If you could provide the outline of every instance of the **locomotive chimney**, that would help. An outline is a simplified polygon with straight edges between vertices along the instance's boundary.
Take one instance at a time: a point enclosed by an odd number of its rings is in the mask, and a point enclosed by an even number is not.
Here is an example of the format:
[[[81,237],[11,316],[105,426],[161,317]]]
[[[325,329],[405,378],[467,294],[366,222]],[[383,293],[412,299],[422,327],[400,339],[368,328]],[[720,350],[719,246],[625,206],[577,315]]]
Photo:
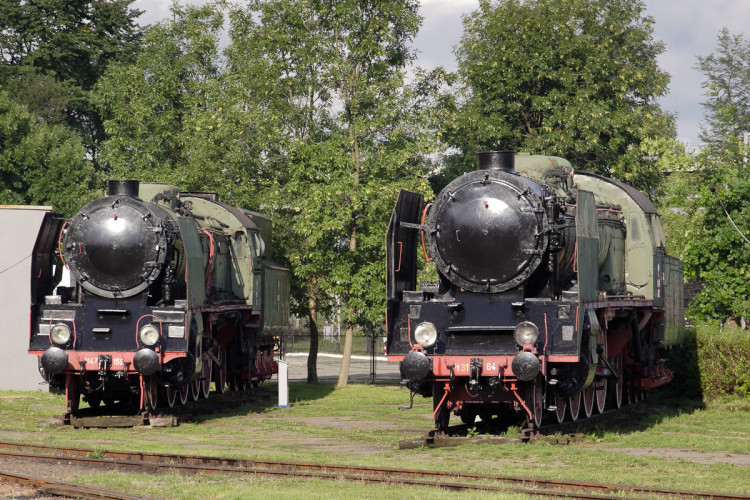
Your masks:
[[[139,187],[139,180],[108,180],[108,196],[119,195],[138,197]]]
[[[478,152],[479,170],[500,169],[511,172],[515,171],[514,165],[515,161],[515,151],[487,151],[487,152]]]

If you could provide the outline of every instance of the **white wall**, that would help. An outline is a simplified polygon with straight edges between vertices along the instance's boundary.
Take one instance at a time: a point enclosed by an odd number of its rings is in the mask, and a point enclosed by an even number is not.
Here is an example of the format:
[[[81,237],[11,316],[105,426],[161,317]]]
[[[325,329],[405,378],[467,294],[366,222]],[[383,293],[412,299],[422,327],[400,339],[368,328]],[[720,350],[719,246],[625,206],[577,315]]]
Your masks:
[[[48,384],[42,384],[43,380],[38,371],[37,357],[28,354],[30,327],[30,277],[31,255],[43,217],[51,207],[10,206],[0,206],[0,226],[2,233],[0,239],[0,390],[48,391]]]

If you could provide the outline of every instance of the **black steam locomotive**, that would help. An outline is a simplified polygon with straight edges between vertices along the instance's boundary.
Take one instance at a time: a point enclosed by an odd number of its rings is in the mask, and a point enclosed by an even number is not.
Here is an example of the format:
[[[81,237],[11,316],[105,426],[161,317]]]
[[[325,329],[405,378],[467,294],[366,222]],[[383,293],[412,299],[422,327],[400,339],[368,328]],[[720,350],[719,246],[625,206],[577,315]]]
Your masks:
[[[503,152],[479,153],[479,169],[452,180],[427,207],[419,194],[401,191],[387,233],[387,353],[390,361],[400,362],[402,375],[413,392],[433,397],[436,428],[447,428],[451,411],[467,423],[507,413],[509,408],[524,412],[537,428],[547,411],[559,422],[615,407],[671,380],[673,374],[663,365],[669,348],[682,340],[683,263],[666,253],[660,216],[646,196],[625,184],[593,173],[575,172],[563,158]],[[417,286],[418,250],[420,243],[426,260],[435,264],[440,281]]]
[[[163,401],[168,406],[208,396],[213,382],[216,390],[241,389],[267,379],[278,370],[273,358],[275,338],[289,323],[289,271],[270,263],[271,221],[264,216],[223,203],[212,193],[181,192],[176,186],[134,181],[110,181],[108,194],[84,206],[68,223],[57,215],[47,215],[35,245],[31,284],[32,296],[29,352],[39,357],[40,372],[53,388],[66,391],[68,414],[77,412],[81,395],[90,405],[123,403],[147,413]],[[59,286],[63,264],[68,267],[75,282],[70,286]]]

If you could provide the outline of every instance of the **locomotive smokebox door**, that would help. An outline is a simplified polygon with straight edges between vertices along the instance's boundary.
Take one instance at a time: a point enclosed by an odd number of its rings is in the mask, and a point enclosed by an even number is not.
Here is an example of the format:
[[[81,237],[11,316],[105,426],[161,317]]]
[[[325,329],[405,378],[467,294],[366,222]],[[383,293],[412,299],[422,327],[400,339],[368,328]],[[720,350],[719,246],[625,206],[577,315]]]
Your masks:
[[[548,242],[547,217],[543,207],[541,191],[533,189],[520,177],[499,169],[489,169],[467,173],[451,182],[437,197],[425,226],[430,252],[440,273],[456,285],[466,290],[481,293],[496,293],[512,289],[527,280],[539,267]]]

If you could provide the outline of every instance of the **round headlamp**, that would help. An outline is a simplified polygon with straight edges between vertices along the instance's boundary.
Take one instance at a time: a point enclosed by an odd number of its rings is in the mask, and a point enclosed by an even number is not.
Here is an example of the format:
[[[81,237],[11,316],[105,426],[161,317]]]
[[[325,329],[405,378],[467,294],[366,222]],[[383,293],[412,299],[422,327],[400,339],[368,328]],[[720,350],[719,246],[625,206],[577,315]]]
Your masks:
[[[437,341],[438,333],[437,328],[431,322],[423,322],[416,327],[414,333],[415,342],[422,345],[424,347],[431,347]]]
[[[159,329],[153,324],[148,324],[150,325],[146,325],[140,329],[139,334],[140,341],[146,346],[153,346],[159,341],[160,335]]]
[[[50,333],[50,337],[53,343],[60,345],[64,345],[68,343],[70,339],[71,335],[71,329],[66,324],[62,323],[57,323],[51,328]]]
[[[516,326],[514,333],[514,339],[521,348],[525,345],[531,345],[535,344],[539,337],[539,331],[537,327],[534,323],[527,321],[523,321]]]

